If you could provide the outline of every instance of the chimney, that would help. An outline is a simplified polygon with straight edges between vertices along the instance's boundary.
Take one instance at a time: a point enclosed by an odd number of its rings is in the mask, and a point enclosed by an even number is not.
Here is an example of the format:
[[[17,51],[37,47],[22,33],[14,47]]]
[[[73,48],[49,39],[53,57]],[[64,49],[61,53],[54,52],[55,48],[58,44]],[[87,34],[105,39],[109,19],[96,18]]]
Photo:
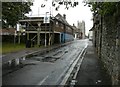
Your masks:
[[[74,26],[75,26],[74,22],[73,25]]]
[[[63,18],[66,19],[66,15],[64,14],[63,13]]]

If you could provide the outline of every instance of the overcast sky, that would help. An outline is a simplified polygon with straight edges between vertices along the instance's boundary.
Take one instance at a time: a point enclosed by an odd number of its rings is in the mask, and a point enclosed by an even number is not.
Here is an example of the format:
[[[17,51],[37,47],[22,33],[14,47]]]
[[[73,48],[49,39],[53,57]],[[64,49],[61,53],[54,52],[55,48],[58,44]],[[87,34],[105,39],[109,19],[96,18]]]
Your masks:
[[[34,3],[32,7],[31,5],[32,12],[28,15],[37,16],[45,16],[43,15],[47,12],[50,12],[51,10],[51,14],[54,16],[59,13],[62,14],[60,15],[66,14],[66,19],[70,25],[73,25],[73,22],[77,27],[77,21],[81,21],[84,20],[86,25],[85,24],[86,31],[86,35],[91,28],[92,28],[93,24],[92,19],[91,21],[92,17],[92,12],[90,11],[90,7],[86,6],[85,7],[83,2],[82,4],[82,0],[77,0],[79,1],[79,5],[77,7],[73,8],[69,8],[69,10],[67,10],[66,11],[65,6],[60,6],[59,10],[57,11],[56,12],[54,7],[52,7],[52,0],[48,0],[46,3],[44,0],[34,0]],[[41,8],[41,4],[45,4],[46,6],[43,8]]]

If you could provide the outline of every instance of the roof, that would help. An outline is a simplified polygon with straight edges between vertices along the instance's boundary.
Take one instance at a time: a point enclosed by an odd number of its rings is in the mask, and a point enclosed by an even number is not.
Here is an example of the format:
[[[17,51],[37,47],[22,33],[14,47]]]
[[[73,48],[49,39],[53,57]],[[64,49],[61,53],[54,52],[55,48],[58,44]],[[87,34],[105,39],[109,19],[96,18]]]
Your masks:
[[[44,21],[44,17],[28,17],[28,18],[20,20],[18,21],[22,23],[23,21],[23,23],[26,22],[36,22],[34,23],[39,22],[43,22]],[[64,24],[72,28],[74,28],[70,25],[69,24],[66,20],[67,19],[63,19],[65,18],[60,14],[58,13],[55,17],[51,17],[50,21],[51,20],[52,22],[55,18],[58,22],[59,21]]]
[[[19,20],[19,22],[34,22],[43,21],[44,19],[44,17],[30,17],[28,18]]]
[[[27,17],[26,19],[22,19],[18,21],[21,22],[39,22],[42,21],[40,22],[44,21],[44,17]],[[52,17],[53,20],[54,18],[63,23],[67,25],[70,25],[68,23],[61,14],[58,13],[55,17]]]
[[[30,22],[40,21],[44,21],[41,19],[22,19],[24,20],[19,20],[19,22],[27,22],[25,21]]]
[[[59,13],[54,17],[63,23],[66,23],[64,24],[69,25],[69,23],[65,20],[67,19],[63,19],[65,18],[60,14]]]

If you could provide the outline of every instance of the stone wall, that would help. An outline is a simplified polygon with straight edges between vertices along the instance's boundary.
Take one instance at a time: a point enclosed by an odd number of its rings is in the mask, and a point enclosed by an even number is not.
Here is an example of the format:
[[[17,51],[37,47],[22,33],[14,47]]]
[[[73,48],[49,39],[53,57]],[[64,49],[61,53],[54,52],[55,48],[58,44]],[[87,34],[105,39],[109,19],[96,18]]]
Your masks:
[[[98,17],[94,16],[94,18],[97,17],[96,18],[97,19],[93,21],[97,21],[98,19],[98,22],[95,22],[94,25],[94,35],[95,37],[94,44],[96,48],[96,50],[98,54],[99,58],[101,58],[102,62],[103,60],[104,65],[108,71],[108,72],[110,75],[112,80],[112,84],[115,85],[120,85],[120,21],[119,19],[120,17],[116,16],[119,14],[117,13],[116,13],[112,16],[101,17],[100,15],[98,16],[96,16]]]

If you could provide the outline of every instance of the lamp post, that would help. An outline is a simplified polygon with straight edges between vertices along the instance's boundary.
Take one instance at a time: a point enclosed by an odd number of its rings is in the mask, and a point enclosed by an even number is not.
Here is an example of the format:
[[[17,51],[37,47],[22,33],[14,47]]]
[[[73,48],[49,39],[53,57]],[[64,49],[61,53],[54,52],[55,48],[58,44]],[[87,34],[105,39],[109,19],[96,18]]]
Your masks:
[[[38,22],[38,26],[39,26],[37,35],[38,33],[37,37],[38,36],[37,40],[38,38],[37,43],[39,47],[40,45],[40,28],[41,24],[42,23]]]

